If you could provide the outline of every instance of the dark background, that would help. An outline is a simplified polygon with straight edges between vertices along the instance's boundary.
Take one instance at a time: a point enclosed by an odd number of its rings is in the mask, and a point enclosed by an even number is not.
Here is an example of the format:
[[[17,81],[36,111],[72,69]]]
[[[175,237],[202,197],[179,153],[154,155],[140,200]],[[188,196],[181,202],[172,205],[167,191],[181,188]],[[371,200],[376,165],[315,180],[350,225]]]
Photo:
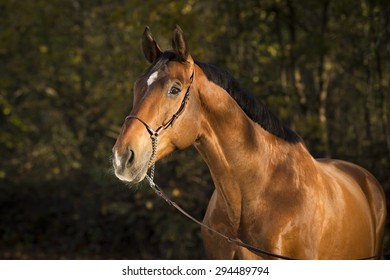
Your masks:
[[[201,1],[189,0],[185,1],[55,0],[36,0],[26,1],[0,0],[0,259],[205,259],[200,236],[200,229],[156,197],[145,183],[131,187],[121,182],[112,174],[110,158],[111,150],[124,119],[131,109],[133,81],[148,67],[141,50],[141,35],[146,25],[150,26],[159,44],[165,49],[170,47],[172,30],[177,22],[186,34],[193,57],[228,69],[261,100],[268,104],[288,125],[302,136],[314,156],[339,158],[357,163],[371,171],[383,185],[389,197],[390,189],[390,5],[388,1],[372,0],[330,0],[308,1],[288,0],[243,1],[227,0]],[[203,217],[213,186],[207,168],[193,148],[172,154],[157,165],[157,182],[182,206],[198,218]],[[389,230],[387,230],[385,248],[390,251]]]

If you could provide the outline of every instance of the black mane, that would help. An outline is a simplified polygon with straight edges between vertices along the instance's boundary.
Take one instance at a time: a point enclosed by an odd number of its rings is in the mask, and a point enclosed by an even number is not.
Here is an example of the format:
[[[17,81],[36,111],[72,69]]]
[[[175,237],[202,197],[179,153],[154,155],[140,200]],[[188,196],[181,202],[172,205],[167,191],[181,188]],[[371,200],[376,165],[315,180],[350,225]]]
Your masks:
[[[282,121],[262,103],[257,100],[254,95],[240,85],[238,81],[234,79],[228,71],[215,67],[215,66],[198,61],[195,62],[203,71],[209,80],[220,86],[228,92],[248,116],[254,121],[263,127],[268,132],[291,143],[296,143],[302,141],[301,137],[289,128],[283,125]]]
[[[282,121],[263,104],[256,99],[254,95],[240,85],[229,72],[212,65],[198,61],[194,61],[203,71],[209,80],[220,86],[227,91],[250,118],[261,126],[267,131],[276,136],[283,139],[288,142],[293,143],[301,142],[302,140],[300,136],[290,129],[283,125]],[[148,75],[158,70],[169,61],[174,60],[177,56],[171,51],[165,51],[146,71],[144,74]]]

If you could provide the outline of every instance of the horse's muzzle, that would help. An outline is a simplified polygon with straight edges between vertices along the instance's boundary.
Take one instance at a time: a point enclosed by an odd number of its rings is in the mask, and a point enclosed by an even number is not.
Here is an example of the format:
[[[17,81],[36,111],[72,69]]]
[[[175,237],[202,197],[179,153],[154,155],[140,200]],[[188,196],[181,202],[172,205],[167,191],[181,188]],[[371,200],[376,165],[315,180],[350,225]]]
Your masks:
[[[126,149],[123,153],[119,153],[117,149],[116,150],[114,146],[113,151],[113,157],[112,161],[115,173],[118,178],[123,181],[133,182],[137,182],[141,181],[144,177],[145,172],[144,168],[137,168],[135,165],[135,152],[131,149]]]

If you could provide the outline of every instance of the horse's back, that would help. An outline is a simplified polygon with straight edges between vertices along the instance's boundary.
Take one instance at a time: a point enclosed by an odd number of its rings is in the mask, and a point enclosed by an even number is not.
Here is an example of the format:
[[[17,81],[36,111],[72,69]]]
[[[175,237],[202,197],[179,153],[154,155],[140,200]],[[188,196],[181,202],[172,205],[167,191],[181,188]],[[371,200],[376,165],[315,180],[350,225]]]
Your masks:
[[[351,206],[351,209],[358,207],[361,212],[361,217],[357,217],[357,222],[364,226],[364,216],[368,216],[368,222],[371,229],[366,229],[371,231],[374,233],[373,240],[365,240],[365,244],[372,243],[373,245],[373,251],[374,255],[381,255],[384,230],[386,218],[386,199],[384,191],[382,187],[373,175],[365,169],[359,166],[346,161],[326,159],[318,159],[317,161],[326,175],[335,178],[340,182],[339,185],[343,188],[344,196],[352,197],[354,199],[346,200],[346,209]],[[361,234],[361,232],[356,232],[355,235]],[[352,211],[355,216],[357,211]]]

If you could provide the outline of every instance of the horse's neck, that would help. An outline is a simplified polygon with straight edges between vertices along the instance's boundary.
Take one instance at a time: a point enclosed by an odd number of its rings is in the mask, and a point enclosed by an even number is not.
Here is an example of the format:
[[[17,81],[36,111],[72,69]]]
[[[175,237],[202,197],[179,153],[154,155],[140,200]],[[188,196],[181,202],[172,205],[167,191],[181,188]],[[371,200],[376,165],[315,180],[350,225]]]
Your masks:
[[[292,144],[280,139],[266,131],[248,117],[229,94],[224,90],[203,77],[202,86],[198,86],[199,97],[203,109],[200,115],[202,124],[201,134],[195,146],[198,150],[209,167],[216,189],[218,196],[222,198],[226,210],[232,223],[239,223],[242,208],[241,201],[248,201],[256,197],[260,197],[270,186],[273,175],[280,176],[281,172],[287,176],[286,180],[296,180],[293,168],[303,168],[302,158],[312,159],[302,143]]]

